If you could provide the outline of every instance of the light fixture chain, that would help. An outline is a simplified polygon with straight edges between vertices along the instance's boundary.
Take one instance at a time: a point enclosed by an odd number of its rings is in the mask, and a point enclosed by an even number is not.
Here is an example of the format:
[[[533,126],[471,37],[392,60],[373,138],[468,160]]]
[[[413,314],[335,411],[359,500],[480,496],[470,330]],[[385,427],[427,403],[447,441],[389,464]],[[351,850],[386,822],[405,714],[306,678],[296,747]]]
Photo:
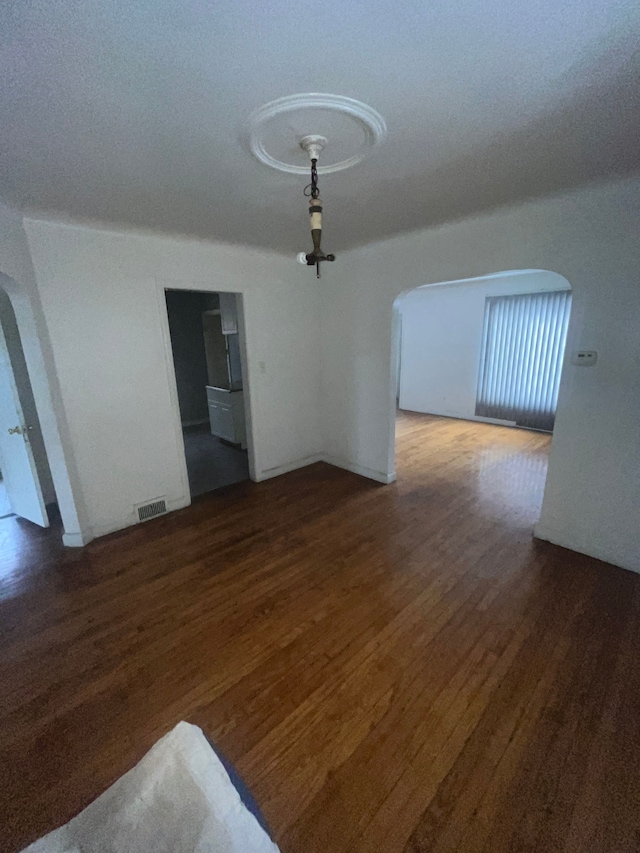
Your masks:
[[[311,161],[311,198],[318,198],[319,192],[318,185],[317,158],[313,158]]]

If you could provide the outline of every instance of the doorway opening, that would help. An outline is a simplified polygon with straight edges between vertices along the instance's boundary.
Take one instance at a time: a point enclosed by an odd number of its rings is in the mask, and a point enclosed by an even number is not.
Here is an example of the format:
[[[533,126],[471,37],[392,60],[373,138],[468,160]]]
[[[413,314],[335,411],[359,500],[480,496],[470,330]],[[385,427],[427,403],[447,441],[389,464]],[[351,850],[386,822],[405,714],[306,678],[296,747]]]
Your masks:
[[[13,515],[11,504],[8,495],[4,475],[2,470],[0,467],[0,520]],[[3,463],[0,459],[0,465]]]
[[[243,348],[240,341],[239,304],[238,294],[174,289],[165,289],[165,296],[183,440],[190,492],[193,497],[249,479],[250,472],[247,448],[246,391],[244,384]]]
[[[423,286],[401,295],[394,304],[393,321],[394,362],[392,371],[395,467],[399,479],[418,476],[421,466],[431,486],[438,479],[442,487],[459,476],[477,484],[479,499],[513,514],[516,510],[535,524],[541,506],[558,397],[562,395],[561,380],[571,307],[571,288],[565,278],[549,271],[525,270],[501,273],[480,278]],[[456,460],[443,466],[442,459]]]
[[[10,298],[4,288],[0,286],[0,519],[15,517],[25,519],[42,527],[48,527],[51,519],[57,514],[57,500],[19,331],[14,310]]]

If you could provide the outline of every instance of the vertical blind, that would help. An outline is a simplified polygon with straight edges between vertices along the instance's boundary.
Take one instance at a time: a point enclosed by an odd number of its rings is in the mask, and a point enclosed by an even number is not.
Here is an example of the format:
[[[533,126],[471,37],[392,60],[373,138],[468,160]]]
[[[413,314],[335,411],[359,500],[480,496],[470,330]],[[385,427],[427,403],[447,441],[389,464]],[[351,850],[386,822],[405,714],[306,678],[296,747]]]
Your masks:
[[[560,291],[490,297],[486,298],[482,352],[475,415],[513,421],[519,426],[548,431],[553,430],[571,303],[571,292],[564,290]]]

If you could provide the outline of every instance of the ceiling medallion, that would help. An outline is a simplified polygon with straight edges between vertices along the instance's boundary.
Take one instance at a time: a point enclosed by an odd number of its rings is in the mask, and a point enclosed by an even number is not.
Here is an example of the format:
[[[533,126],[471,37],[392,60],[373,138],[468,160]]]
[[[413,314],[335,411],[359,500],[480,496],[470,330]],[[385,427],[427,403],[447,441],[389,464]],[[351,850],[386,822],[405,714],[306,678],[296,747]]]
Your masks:
[[[304,156],[300,156],[300,139],[312,133],[321,133],[332,140],[322,165],[318,167],[318,174],[326,174],[350,168],[363,160],[374,146],[383,141],[386,135],[386,123],[377,111],[360,101],[347,97],[322,93],[307,93],[283,97],[261,107],[250,115],[241,137],[245,148],[260,162],[279,171],[296,174],[307,174],[308,168]]]
[[[386,126],[382,116],[366,104],[350,98],[327,94],[310,93],[284,97],[265,105],[250,115],[242,136],[243,146],[260,162],[279,171],[296,174],[308,174],[310,159],[310,182],[303,193],[309,198],[309,210],[313,252],[297,254],[300,263],[316,267],[316,277],[320,279],[320,264],[325,261],[332,262],[336,257],[332,254],[325,254],[321,247],[323,205],[319,196],[318,175],[341,171],[359,163],[386,136]],[[323,157],[323,166],[318,165],[321,152]]]

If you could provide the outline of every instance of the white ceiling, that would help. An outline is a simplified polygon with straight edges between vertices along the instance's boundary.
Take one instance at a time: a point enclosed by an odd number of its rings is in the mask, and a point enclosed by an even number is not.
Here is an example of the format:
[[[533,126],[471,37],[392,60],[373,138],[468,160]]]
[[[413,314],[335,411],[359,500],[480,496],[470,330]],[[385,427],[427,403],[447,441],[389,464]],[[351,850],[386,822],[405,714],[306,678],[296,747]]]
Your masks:
[[[0,22],[0,196],[25,210],[52,212],[249,243],[289,252],[310,249],[303,177],[274,172],[252,160],[237,141],[247,115],[267,101],[300,92],[328,92],[363,100],[383,114],[388,126],[388,139],[362,165],[320,179],[325,208],[325,251],[337,251],[388,235],[444,221],[482,209],[637,169],[640,122],[640,62],[636,52],[640,30],[640,6],[636,0],[334,0],[306,4],[289,0],[27,0],[2,4]]]

